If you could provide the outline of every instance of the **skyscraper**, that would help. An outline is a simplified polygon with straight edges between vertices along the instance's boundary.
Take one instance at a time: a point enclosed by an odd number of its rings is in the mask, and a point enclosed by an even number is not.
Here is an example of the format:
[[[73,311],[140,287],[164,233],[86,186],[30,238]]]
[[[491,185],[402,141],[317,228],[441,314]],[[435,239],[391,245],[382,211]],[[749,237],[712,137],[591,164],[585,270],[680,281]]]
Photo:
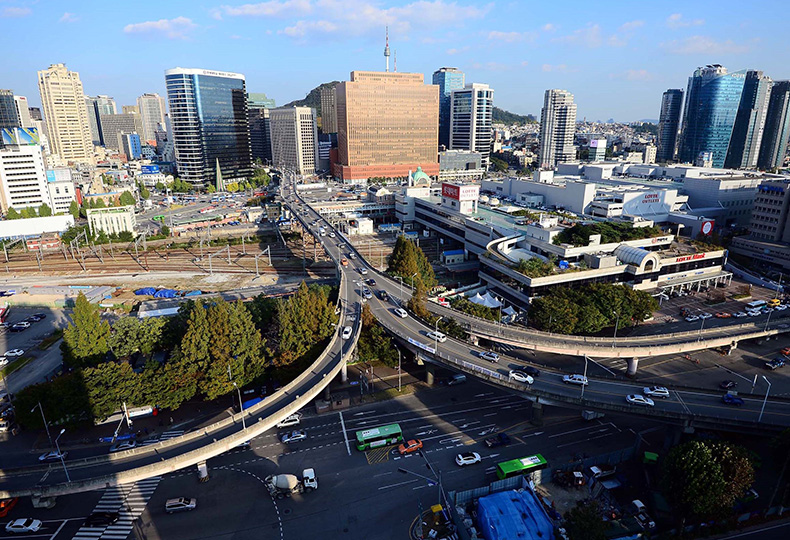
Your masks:
[[[313,174],[317,169],[318,155],[317,117],[315,109],[308,107],[288,107],[269,110],[271,123],[272,161],[275,167],[293,170],[302,175]]]
[[[15,95],[14,100],[16,109],[17,117],[20,127],[27,128],[35,127],[30,114],[29,105],[26,97]]]
[[[248,93],[247,99],[249,114],[250,137],[251,143],[251,154],[253,159],[260,159],[263,163],[272,164],[272,147],[270,117],[270,110],[276,106],[275,100],[267,97],[265,93]]]
[[[13,90],[8,90],[0,89],[0,129],[5,128],[9,128],[20,127],[14,97]]]
[[[105,95],[101,95],[94,97],[86,96],[85,99],[87,113],[93,145],[105,145],[102,135],[102,129],[100,119],[101,115],[112,115],[117,114],[117,109],[115,101],[112,97]]]
[[[337,114],[335,85],[322,87],[320,91],[321,111],[321,125],[323,133],[337,133]]]
[[[339,83],[336,89],[338,124],[338,162],[333,174],[344,180],[366,179],[372,177],[390,177],[405,178],[410,170],[416,170],[419,165],[426,174],[437,176],[439,171],[436,143],[438,136],[438,86],[424,85],[424,75],[416,73],[352,71],[350,81]]]
[[[160,126],[164,129],[165,121],[165,99],[156,93],[146,93],[137,98],[137,106],[140,112],[142,127],[141,139],[145,141],[151,141],[156,139],[156,131]]]
[[[140,115],[132,114],[101,114],[99,117],[103,145],[107,148],[118,150],[123,150],[122,136],[128,134],[140,134],[142,130],[142,124]]]
[[[275,99],[267,97],[265,93],[247,93],[248,109],[255,109],[266,108],[270,109],[276,107]]]
[[[574,139],[577,107],[575,103],[573,94],[565,90],[549,89],[544,93],[544,105],[541,112],[540,139],[540,150],[539,163],[542,168],[552,168],[557,164],[571,161],[575,159],[575,149],[573,145]]]
[[[724,164],[725,168],[756,168],[763,135],[772,82],[770,78],[763,75],[762,71],[749,70],[747,72],[735,122]]]
[[[93,148],[83,89],[78,73],[69,71],[64,64],[53,64],[46,70],[38,71],[38,82],[51,151],[66,162],[83,163],[93,163]]]
[[[483,168],[488,169],[492,140],[493,90],[486,84],[473,83],[466,85],[463,89],[453,90],[451,94],[450,149],[475,151],[481,154]]]
[[[465,77],[464,73],[456,68],[450,67],[443,67],[433,73],[432,84],[439,86],[439,149],[446,149],[450,147],[450,143],[451,95],[453,90],[459,90],[464,88],[465,81]]]
[[[212,185],[225,189],[217,184],[245,181],[252,176],[250,137],[245,77],[241,74],[200,69],[174,68],[164,72],[179,176],[184,180],[198,186]]]
[[[776,81],[772,86],[761,147],[758,160],[758,167],[762,169],[770,169],[782,166],[787,152],[787,147],[790,140],[790,81]]]
[[[674,161],[675,156],[683,102],[683,89],[669,89],[663,93],[661,105],[658,128],[656,162],[663,163]]]

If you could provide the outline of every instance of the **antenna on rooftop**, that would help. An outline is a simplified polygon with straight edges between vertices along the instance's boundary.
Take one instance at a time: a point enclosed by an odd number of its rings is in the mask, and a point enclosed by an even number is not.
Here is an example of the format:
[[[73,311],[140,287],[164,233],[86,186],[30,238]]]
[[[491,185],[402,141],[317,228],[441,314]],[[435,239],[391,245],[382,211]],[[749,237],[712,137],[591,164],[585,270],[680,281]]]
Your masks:
[[[389,26],[385,27],[385,45],[384,54],[386,65],[386,72],[389,72],[389,63],[390,51],[388,41],[388,27]]]

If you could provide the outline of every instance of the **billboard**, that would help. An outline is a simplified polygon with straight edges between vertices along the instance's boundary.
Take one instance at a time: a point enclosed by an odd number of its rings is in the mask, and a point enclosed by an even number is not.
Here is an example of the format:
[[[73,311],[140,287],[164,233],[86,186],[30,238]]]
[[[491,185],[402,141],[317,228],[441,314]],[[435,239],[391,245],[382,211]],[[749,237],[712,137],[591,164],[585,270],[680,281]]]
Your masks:
[[[5,145],[19,146],[34,145],[40,145],[41,143],[37,128],[3,128],[0,133],[2,137],[2,143]]]
[[[141,169],[142,174],[159,174],[160,172],[160,167],[157,165],[143,165],[142,164]]]
[[[460,201],[473,201],[478,199],[480,185],[458,185],[447,183],[442,183],[442,196]]]
[[[713,232],[714,225],[714,221],[712,220],[708,220],[702,223],[701,230],[702,234],[708,236]]]

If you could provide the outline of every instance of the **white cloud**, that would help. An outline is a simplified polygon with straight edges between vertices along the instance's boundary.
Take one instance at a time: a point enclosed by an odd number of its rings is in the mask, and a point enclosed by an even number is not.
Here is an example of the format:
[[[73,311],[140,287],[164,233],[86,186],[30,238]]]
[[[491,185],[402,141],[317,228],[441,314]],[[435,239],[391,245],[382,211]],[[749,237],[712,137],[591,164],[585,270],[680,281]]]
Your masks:
[[[327,34],[336,32],[338,29],[337,25],[327,20],[309,21],[299,20],[294,26],[287,27],[280,32],[284,34],[296,38],[304,38],[306,35],[314,33],[323,33]]]
[[[74,14],[75,13],[65,12],[61,17],[59,20],[60,23],[70,23],[77,22],[80,18]]]
[[[532,32],[514,32],[491,31],[487,36],[489,40],[503,41],[508,43],[512,43],[524,41],[532,41],[537,38],[536,34]]]
[[[188,18],[182,16],[172,19],[162,19],[155,21],[148,21],[140,23],[129,24],[124,27],[123,32],[129,34],[136,34],[147,35],[153,37],[164,37],[170,39],[187,39],[190,32],[195,29],[198,25],[194,23]]]
[[[457,48],[451,48],[446,51],[446,54],[451,55],[453,55],[468,51],[471,48],[468,46],[463,46],[465,47]]]
[[[32,14],[32,10],[27,7],[16,7],[12,6],[3,8],[0,12],[0,17],[5,18],[13,18],[24,17]]]
[[[656,76],[652,73],[644,69],[629,69],[624,72],[620,73],[611,74],[610,77],[612,79],[624,79],[630,81],[637,81],[642,82],[651,81],[655,80]]]
[[[661,47],[673,54],[690,55],[696,54],[703,55],[740,54],[747,52],[750,48],[748,45],[738,44],[730,40],[718,41],[708,36],[697,35],[679,40],[674,40],[661,44]]]
[[[251,16],[256,17],[296,16],[311,13],[312,7],[310,0],[287,0],[283,1],[273,0],[264,2],[235,6],[223,5],[210,11],[211,15],[216,19],[221,20],[223,15],[234,17],[240,16],[245,17]]]
[[[674,13],[669,16],[666,20],[666,26],[673,29],[692,26],[700,26],[704,24],[704,19],[696,19],[690,20],[684,19],[682,14],[678,13]]]
[[[582,46],[589,48],[597,48],[601,46],[603,42],[601,35],[601,27],[597,24],[590,24],[586,27],[575,31],[571,34],[554,39],[553,41],[560,43],[572,44]]]
[[[551,23],[547,23],[542,26],[542,30],[545,32],[552,32],[556,30],[557,29],[556,25],[555,25]]]
[[[541,68],[543,72],[554,72],[565,73],[570,72],[575,70],[570,70],[566,64],[559,64],[555,65],[547,64],[543,64]]]
[[[623,24],[618,28],[622,32],[630,32],[644,26],[644,21],[640,20],[633,20],[635,21],[630,21]]]

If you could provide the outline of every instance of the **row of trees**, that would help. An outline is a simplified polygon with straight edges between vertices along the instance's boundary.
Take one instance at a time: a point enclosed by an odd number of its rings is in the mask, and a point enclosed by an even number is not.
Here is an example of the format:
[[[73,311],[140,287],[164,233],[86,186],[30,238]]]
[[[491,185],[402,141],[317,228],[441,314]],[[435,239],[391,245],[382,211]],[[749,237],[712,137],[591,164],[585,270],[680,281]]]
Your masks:
[[[134,240],[134,236],[132,232],[128,231],[122,231],[118,233],[112,233],[108,235],[102,229],[95,234],[92,233],[87,225],[73,225],[66,230],[61,236],[62,244],[68,244],[84,231],[87,233],[87,237],[89,241],[95,244],[106,244],[110,242],[130,242]],[[153,236],[148,238],[155,239]]]
[[[38,217],[48,217],[54,215],[51,207],[45,203],[44,203],[37,208],[33,207],[25,207],[18,210],[10,206],[6,214],[6,219],[10,220],[23,219]]]
[[[387,272],[393,275],[401,277],[405,283],[416,284],[416,281],[422,282],[423,287],[430,288],[436,285],[436,278],[433,269],[424,252],[415,243],[401,234],[397,239],[393,250],[388,259],[388,267]]]
[[[552,242],[557,245],[564,244],[571,244],[575,246],[585,246],[589,244],[589,235],[600,234],[602,244],[619,242],[660,236],[665,233],[658,227],[634,227],[627,223],[609,222],[598,222],[590,224],[577,224],[560,232]]]
[[[57,419],[67,423],[103,418],[118,410],[124,401],[128,406],[154,405],[173,410],[192,398],[211,400],[234,391],[234,382],[240,387],[262,381],[267,370],[296,364],[312,347],[319,347],[334,332],[337,319],[331,297],[334,291],[328,286],[308,286],[303,283],[292,297],[276,299],[260,296],[247,303],[229,303],[219,298],[204,302],[187,301],[174,317],[141,320],[129,317],[119,319],[112,327],[100,317],[99,308],[89,302],[82,294],[78,297],[61,346],[68,373],[49,382],[25,388],[17,397],[20,422],[25,425],[40,425],[40,417],[28,413],[39,401]],[[157,351],[168,351],[159,361],[154,360]],[[144,365],[141,369],[132,369],[135,363]]]
[[[642,322],[658,309],[658,302],[646,292],[615,284],[590,284],[579,288],[557,287],[544,296],[534,299],[530,308],[530,320],[537,328],[555,333],[583,335],[596,333],[604,328],[613,326],[617,323],[620,328],[633,326]]]

